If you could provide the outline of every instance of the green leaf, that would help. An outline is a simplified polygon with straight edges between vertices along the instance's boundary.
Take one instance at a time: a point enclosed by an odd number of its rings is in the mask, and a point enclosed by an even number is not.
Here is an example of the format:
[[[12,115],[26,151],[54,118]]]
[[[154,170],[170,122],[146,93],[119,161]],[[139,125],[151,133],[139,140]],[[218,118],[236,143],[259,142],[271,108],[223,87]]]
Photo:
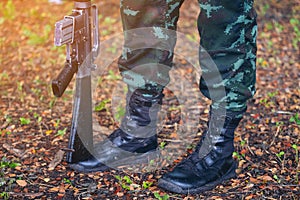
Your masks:
[[[37,121],[38,121],[39,124],[42,120],[42,118],[43,117],[39,116]]]
[[[2,196],[4,200],[5,200],[9,199],[10,195],[8,192],[1,192],[0,195],[1,198]]]
[[[153,182],[143,181],[143,188],[146,189],[147,189],[153,185]]]
[[[162,200],[168,200],[169,199],[169,195],[165,194],[164,196],[163,194]]]
[[[240,144],[242,145],[240,146],[244,146],[246,144],[246,140],[241,140]]]
[[[131,184],[132,184],[132,181],[129,176],[124,176],[124,178],[122,179],[124,179],[126,183]]]
[[[1,11],[3,14],[4,19],[10,20],[14,20],[16,16],[16,10],[12,0],[8,0],[4,8],[1,5]]]
[[[20,119],[21,125],[26,125],[30,124],[30,119],[29,118],[25,118],[21,117]]]
[[[279,184],[281,182],[278,176],[276,175],[277,174],[273,175],[273,177]]]
[[[162,200],[168,200],[169,199],[169,195],[165,194],[162,196],[157,192],[154,192],[154,195],[157,199]]]
[[[293,144],[292,146],[293,150],[294,148],[297,152],[298,148],[296,144],[295,144]]]
[[[130,186],[129,186],[124,183],[121,184],[122,188],[124,188],[126,190],[130,190]]]
[[[66,134],[66,132],[67,128],[62,129],[64,130],[58,130],[57,134],[54,136],[62,136]]]
[[[160,194],[158,192],[154,192],[154,196],[158,199],[160,200],[161,198]]]
[[[22,165],[19,163],[14,162],[7,160],[7,159],[6,157],[2,157],[1,161],[0,162],[0,168],[6,168],[6,167],[14,169],[16,167]]]
[[[300,125],[300,122],[299,113],[296,113],[295,115],[291,117],[289,121],[292,122],[294,122],[298,125]]]
[[[122,179],[119,175],[115,175],[115,178],[120,181],[122,181]]]
[[[160,144],[160,148],[163,149],[165,148],[166,144],[166,142],[162,141]]]
[[[155,162],[152,158],[152,161],[151,159],[149,165],[154,165],[155,163]]]
[[[66,184],[68,184],[72,185],[72,184],[71,180],[65,178],[63,179]]]
[[[239,161],[241,158],[241,157],[239,153],[237,152],[233,152],[233,157],[237,158]]]
[[[9,135],[13,133],[11,131],[7,131],[6,134]]]
[[[42,117],[40,116],[38,115],[40,114],[34,113],[34,118],[36,118],[38,123],[40,123],[42,121]]]
[[[114,72],[115,71],[109,70],[108,73],[108,77],[106,77],[110,80],[120,80],[121,78],[122,77]]]
[[[20,163],[10,162],[9,164],[9,168],[13,168],[11,169],[17,168],[15,167],[22,165]]]
[[[101,101],[98,105],[95,106],[95,111],[102,111],[102,110],[106,109],[107,104],[111,101],[109,100],[105,100]]]
[[[123,108],[123,107],[119,105],[116,110],[115,118],[119,121],[123,118],[126,112],[125,108]]]
[[[281,158],[285,153],[283,151],[281,151],[275,155],[278,156],[276,157]]]

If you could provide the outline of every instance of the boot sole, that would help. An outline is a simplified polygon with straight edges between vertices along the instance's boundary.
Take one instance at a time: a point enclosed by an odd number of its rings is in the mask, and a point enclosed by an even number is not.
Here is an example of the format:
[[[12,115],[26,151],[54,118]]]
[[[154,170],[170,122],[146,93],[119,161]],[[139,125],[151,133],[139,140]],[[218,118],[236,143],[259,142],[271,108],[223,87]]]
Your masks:
[[[141,155],[137,154],[136,156],[127,157],[123,159],[110,163],[109,167],[118,170],[127,170],[135,172],[141,172],[143,168],[148,168],[150,165],[150,161],[153,160],[158,159],[160,156],[160,151],[157,151],[153,150],[155,151],[150,151],[146,153],[140,154]]]
[[[221,183],[230,179],[236,177],[235,169],[237,168],[237,164],[235,162],[231,167],[228,172],[218,179],[212,182],[210,182],[206,184],[196,188],[184,189],[177,185],[169,182],[169,181],[162,179],[161,178],[158,182],[158,187],[159,187],[165,190],[179,194],[199,194],[205,191],[211,190]]]
[[[141,167],[141,165],[149,165],[149,161],[156,159],[160,157],[159,151],[157,151],[153,150],[155,151],[150,151],[146,153],[144,153],[140,155],[128,157],[113,162],[108,165],[102,164],[96,167],[90,168],[85,168],[84,166],[74,163],[76,164],[69,164],[69,168],[70,168],[76,171],[84,173],[98,172],[102,172],[110,170],[110,169],[114,169],[118,170],[122,168],[129,168],[134,170],[133,167],[137,167],[137,166],[134,165],[139,165],[138,167]]]
[[[90,168],[86,168],[81,165],[77,164],[69,164],[68,167],[78,172],[85,173],[97,172],[101,172],[108,171],[110,168],[108,166],[104,165],[98,167]]]

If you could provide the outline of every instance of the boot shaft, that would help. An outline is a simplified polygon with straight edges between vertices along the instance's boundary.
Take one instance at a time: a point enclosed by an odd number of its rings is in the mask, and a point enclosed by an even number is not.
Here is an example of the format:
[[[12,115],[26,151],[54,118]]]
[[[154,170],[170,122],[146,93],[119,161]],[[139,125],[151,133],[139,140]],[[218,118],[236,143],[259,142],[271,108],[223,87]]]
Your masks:
[[[162,91],[157,92],[156,90],[135,89],[132,93],[131,88],[128,91],[126,98],[127,103],[126,104],[126,110],[124,118],[122,120],[120,128],[126,133],[134,137],[141,138],[146,138],[152,136],[156,134],[156,130],[158,119],[158,112],[160,111],[162,103],[163,95]]]
[[[209,154],[218,154],[219,157],[223,157],[223,158],[231,156],[234,150],[234,133],[242,118],[245,110],[238,112],[227,111],[221,113],[220,110],[215,110],[211,108],[210,110],[210,114],[208,123],[208,127],[207,131],[203,133],[201,140],[197,146],[196,151],[200,152],[199,153],[199,158],[203,158],[209,155]],[[213,157],[217,156],[215,155]]]

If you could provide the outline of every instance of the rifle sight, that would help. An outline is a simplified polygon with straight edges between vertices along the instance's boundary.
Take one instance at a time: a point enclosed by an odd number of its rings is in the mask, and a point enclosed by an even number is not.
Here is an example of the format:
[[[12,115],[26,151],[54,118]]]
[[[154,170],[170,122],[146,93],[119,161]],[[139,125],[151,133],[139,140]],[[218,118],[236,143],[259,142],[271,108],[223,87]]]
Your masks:
[[[74,39],[74,18],[73,18],[69,16],[65,16],[65,18],[64,19],[57,22],[56,21],[55,28],[55,35],[54,40],[55,46],[61,46],[68,43],[72,43]]]

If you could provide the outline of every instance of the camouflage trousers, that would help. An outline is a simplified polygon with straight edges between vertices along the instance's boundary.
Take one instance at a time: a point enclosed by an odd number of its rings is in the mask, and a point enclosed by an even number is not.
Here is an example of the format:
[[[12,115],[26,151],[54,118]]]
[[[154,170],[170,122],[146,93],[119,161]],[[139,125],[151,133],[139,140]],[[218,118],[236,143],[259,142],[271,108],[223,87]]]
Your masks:
[[[202,74],[199,87],[203,95],[212,100],[212,106],[216,108],[225,104],[226,110],[235,111],[245,110],[246,106],[247,100],[253,96],[255,92],[256,68],[256,37],[257,33],[256,14],[253,7],[253,0],[199,0],[200,12],[197,23],[200,36],[200,45],[210,56],[218,70],[218,73],[201,63],[200,58],[200,65],[202,69]],[[176,35],[165,30],[176,31],[179,14],[179,10],[184,0],[121,0],[120,5],[121,14],[125,38],[123,53],[118,62],[120,71],[124,81],[131,88],[137,88],[154,89],[161,91],[169,81],[169,72],[173,63],[174,47],[176,43]],[[142,28],[147,28],[147,34],[152,34],[163,43],[164,48],[155,48],[156,45],[141,47],[148,42],[143,43],[142,39],[137,39],[139,36],[139,31],[133,34],[125,33],[131,30],[139,29]],[[140,48],[133,48],[132,41],[138,41]],[[220,90],[226,91],[221,95]],[[221,77],[221,79],[217,79],[217,75]],[[141,31],[140,34],[146,34]],[[148,36],[143,39],[147,40]]]

